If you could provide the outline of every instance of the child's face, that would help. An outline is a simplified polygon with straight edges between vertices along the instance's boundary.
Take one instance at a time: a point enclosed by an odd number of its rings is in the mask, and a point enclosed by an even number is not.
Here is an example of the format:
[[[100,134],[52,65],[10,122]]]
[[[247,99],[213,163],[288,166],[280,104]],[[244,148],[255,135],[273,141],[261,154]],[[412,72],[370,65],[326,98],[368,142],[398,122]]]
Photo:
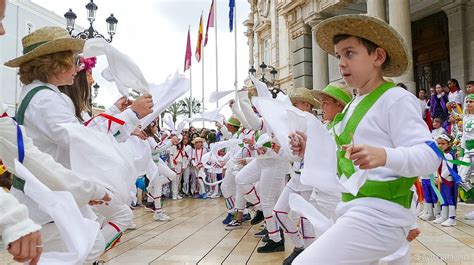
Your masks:
[[[293,106],[297,108],[302,111],[307,112],[311,112],[312,110],[312,106],[308,103],[300,101],[293,101]]]
[[[331,97],[326,95],[321,95],[320,99],[321,101],[321,108],[323,112],[323,119],[325,120],[332,121],[336,115],[336,114],[340,112],[344,109],[343,108],[342,104],[335,100]]]
[[[443,92],[443,89],[441,85],[436,85],[436,89],[435,87],[436,91],[437,92],[435,93],[440,94]]]
[[[440,122],[436,120],[437,121],[433,121],[433,128],[437,129],[440,128],[441,124]]]
[[[359,89],[364,88],[370,80],[374,78],[375,75],[381,66],[384,60],[380,56],[380,52],[384,49],[379,48],[371,54],[369,55],[366,47],[362,44],[360,40],[354,37],[350,37],[341,41],[335,45],[336,58],[339,60],[339,70],[346,83],[351,87]]]
[[[469,84],[467,85],[466,86],[466,94],[474,94],[474,85]]]
[[[440,149],[441,149],[444,153],[447,149],[448,151],[449,145],[448,141],[447,141],[443,139],[439,139],[438,138],[437,143]]]
[[[466,102],[466,108],[469,112],[470,113],[474,113],[474,100],[470,99],[467,99]]]
[[[199,141],[194,144],[195,145],[195,149],[201,149],[203,145],[203,143]]]

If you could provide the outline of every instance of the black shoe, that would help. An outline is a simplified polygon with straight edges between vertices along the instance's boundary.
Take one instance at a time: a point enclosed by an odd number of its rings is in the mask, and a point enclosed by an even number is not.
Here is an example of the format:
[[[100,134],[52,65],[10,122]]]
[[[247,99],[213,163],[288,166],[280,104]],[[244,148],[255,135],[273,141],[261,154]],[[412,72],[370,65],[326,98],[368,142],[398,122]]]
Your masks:
[[[266,243],[270,241],[269,235],[268,234],[268,230],[266,235],[262,237],[262,242],[265,242]],[[280,229],[280,233],[281,239],[284,243],[285,237],[284,239],[284,234],[282,229]]]
[[[269,234],[268,233],[268,232],[266,228],[263,228],[260,232],[253,234],[257,237],[261,237],[261,238]]]
[[[253,219],[251,221],[251,225],[255,225],[263,221],[264,220],[264,216],[262,211],[261,210],[257,210],[255,215]]]
[[[275,242],[272,240],[271,240],[264,245],[264,246],[257,248],[257,252],[260,253],[268,253],[277,252],[281,252],[285,250],[284,241],[282,240],[278,241],[280,242]]]
[[[304,251],[304,248],[294,248],[293,252],[284,260],[282,264],[285,265],[291,265],[293,261],[298,255]]]

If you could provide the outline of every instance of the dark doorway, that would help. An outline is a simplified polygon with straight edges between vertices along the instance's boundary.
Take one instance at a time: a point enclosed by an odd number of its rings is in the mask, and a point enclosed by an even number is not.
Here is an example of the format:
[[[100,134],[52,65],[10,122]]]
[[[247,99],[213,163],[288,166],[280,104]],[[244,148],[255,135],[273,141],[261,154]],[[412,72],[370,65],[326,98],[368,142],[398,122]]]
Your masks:
[[[428,92],[430,87],[438,83],[445,84],[450,77],[449,37],[448,18],[444,12],[440,12],[416,21],[412,22],[412,31],[413,59],[417,94],[420,88],[425,88]]]

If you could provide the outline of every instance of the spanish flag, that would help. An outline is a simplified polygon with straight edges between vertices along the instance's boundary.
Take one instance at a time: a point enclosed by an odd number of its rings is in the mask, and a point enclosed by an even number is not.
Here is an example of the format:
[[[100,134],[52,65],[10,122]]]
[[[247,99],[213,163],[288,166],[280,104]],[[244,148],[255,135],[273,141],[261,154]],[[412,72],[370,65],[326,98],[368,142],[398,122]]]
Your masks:
[[[202,13],[201,15],[198,32],[197,44],[196,48],[195,55],[197,62],[200,62],[201,58],[202,41],[203,35],[203,28],[202,17]]]

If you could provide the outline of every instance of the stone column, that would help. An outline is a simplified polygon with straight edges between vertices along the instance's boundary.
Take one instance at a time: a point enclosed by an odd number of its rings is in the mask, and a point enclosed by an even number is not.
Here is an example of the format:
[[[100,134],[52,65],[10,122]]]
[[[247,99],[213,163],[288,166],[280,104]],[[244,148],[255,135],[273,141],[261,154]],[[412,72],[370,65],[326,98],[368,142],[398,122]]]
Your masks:
[[[254,64],[254,32],[249,30],[248,29],[246,36],[248,37],[249,53],[249,66],[253,66]]]
[[[319,47],[316,40],[316,35],[315,28],[324,18],[318,18],[316,19],[310,20],[308,24],[311,26],[312,34],[312,50],[313,70],[312,75],[313,73],[313,89],[317,89],[322,90],[329,82],[328,54]]]
[[[464,5],[457,3],[454,5],[450,5],[443,8],[448,18],[449,37],[450,71],[451,77],[457,79],[462,88],[468,79],[469,71],[469,56],[468,35],[465,30],[466,26],[466,22],[470,20],[464,17],[469,15],[466,13]]]
[[[386,21],[386,7],[385,0],[367,0],[367,14],[371,16],[379,18],[385,21]]]
[[[409,0],[389,0],[389,22],[392,27],[396,29],[401,36],[405,41],[409,55],[409,59],[410,63],[406,73],[399,77],[393,79],[396,83],[401,82],[407,86],[409,91],[415,94],[416,92],[416,84],[414,81],[413,58],[412,57],[412,41],[411,26],[410,13]]]
[[[293,62],[293,70],[292,70],[294,82],[294,88],[301,87],[311,88],[313,87],[312,52],[312,37],[310,33],[310,29],[307,25],[301,22],[294,26],[291,33],[292,38]]]

